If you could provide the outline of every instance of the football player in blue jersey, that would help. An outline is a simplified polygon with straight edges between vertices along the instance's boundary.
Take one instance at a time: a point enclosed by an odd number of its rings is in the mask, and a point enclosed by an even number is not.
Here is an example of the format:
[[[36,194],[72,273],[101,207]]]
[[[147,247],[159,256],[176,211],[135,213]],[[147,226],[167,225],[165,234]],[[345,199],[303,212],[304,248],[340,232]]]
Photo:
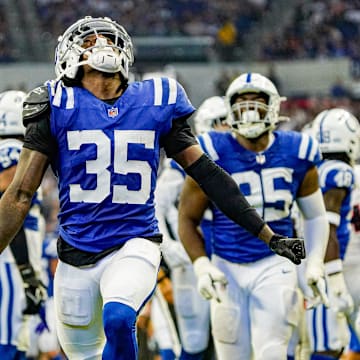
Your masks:
[[[172,160],[166,165],[159,178],[155,192],[156,208],[156,214],[159,224],[159,228],[164,237],[161,245],[164,258],[171,271],[171,276],[173,287],[175,310],[182,348],[180,359],[185,360],[189,359],[196,360],[205,359],[209,345],[210,327],[210,313],[209,302],[202,298],[196,290],[196,279],[191,261],[178,238],[178,217],[177,206],[186,173],[177,163]],[[194,127],[196,134],[202,134],[211,130],[220,131],[229,130],[228,124],[224,123],[227,115],[227,108],[223,97],[213,96],[206,99],[199,107],[193,116]],[[201,224],[202,231],[206,240],[207,253],[210,257],[211,245],[211,211],[208,209]]]
[[[311,348],[313,352],[311,360],[338,359],[349,341],[348,322],[354,327],[357,314],[354,310],[354,303],[344,279],[343,268],[343,262],[350,236],[351,196],[355,181],[354,171],[353,167],[355,160],[359,155],[360,147],[360,126],[358,121],[348,110],[337,108],[325,110],[318,114],[312,123],[310,130],[313,136],[318,140],[323,159],[318,165],[320,184],[325,203],[328,220],[330,224],[330,231],[328,245],[325,257],[325,269],[328,295],[331,306],[327,309],[320,305],[307,311],[308,327]]]
[[[14,179],[0,200],[0,253],[9,244],[20,227],[29,209],[32,197],[39,185],[49,164],[58,178],[59,204],[59,237],[57,246],[59,258],[54,280],[54,297],[59,341],[66,355],[71,359],[135,359],[137,352],[135,325],[138,312],[154,292],[161,255],[160,248],[161,239],[155,215],[154,197],[161,147],[184,168],[187,173],[197,181],[224,213],[263,241],[266,247],[298,264],[305,257],[302,239],[293,240],[274,233],[246,200],[233,179],[201,150],[187,122],[194,109],[180,84],[169,78],[158,78],[137,82],[128,83],[129,69],[134,60],[132,41],[124,28],[112,19],[85,17],[72,24],[59,39],[55,59],[56,80],[50,81],[30,92],[23,106],[23,121],[27,128],[22,152]],[[224,277],[220,274],[212,281],[223,281]]]
[[[297,277],[295,265],[285,259],[273,254],[269,248],[255,236],[245,231],[226,216],[191,178],[186,177],[179,205],[179,235],[193,263],[198,282],[198,290],[206,298],[211,300],[211,323],[218,359],[266,360],[283,360],[287,358],[287,346],[293,330],[299,321],[298,306]],[[329,230],[324,204],[318,182],[317,164],[320,160],[320,153],[316,142],[309,136],[290,131],[273,131],[276,126],[283,118],[279,116],[280,104],[283,99],[272,82],[261,74],[247,73],[239,76],[229,86],[225,96],[229,107],[228,120],[233,132],[211,132],[199,138],[201,146],[215,162],[230,173],[250,203],[273,228],[290,237],[294,235],[290,213],[293,203],[296,202],[305,218],[305,245],[307,253],[307,265],[306,280],[313,290],[314,296],[319,297],[326,303],[323,257],[325,253]],[[213,212],[212,229],[212,257],[211,262],[206,255],[203,239],[198,227],[205,211],[210,206]],[[227,285],[213,284],[211,278],[226,277]]]
[[[45,297],[45,289],[39,279],[41,270],[40,260],[42,243],[44,235],[44,220],[40,211],[40,196],[37,192],[31,202],[31,208],[23,226],[16,235],[10,247],[6,248],[4,252],[0,254],[0,359],[8,360],[25,358],[25,353],[29,345],[29,331],[28,324],[29,316],[40,313]],[[22,148],[25,129],[22,123],[22,105],[26,95],[23,91],[9,90],[0,94],[0,190],[1,194],[7,189],[14,175]]]

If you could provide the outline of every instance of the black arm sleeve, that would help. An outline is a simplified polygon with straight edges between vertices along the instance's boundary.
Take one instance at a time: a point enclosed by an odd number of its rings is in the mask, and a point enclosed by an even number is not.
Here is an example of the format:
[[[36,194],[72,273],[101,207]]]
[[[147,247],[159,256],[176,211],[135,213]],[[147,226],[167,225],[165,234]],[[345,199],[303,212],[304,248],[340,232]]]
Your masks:
[[[236,183],[231,176],[204,154],[194,163],[185,169],[186,173],[195,180],[206,194],[225,215],[257,237],[265,224],[264,220],[260,217],[256,211],[247,201]]]
[[[167,156],[171,158],[176,154],[180,152],[189,146],[198,144],[197,140],[191,130],[190,126],[187,122],[188,114],[186,117],[180,118],[173,121],[172,127],[170,131],[162,140],[161,144],[164,148]]]
[[[29,263],[29,257],[27,244],[25,232],[23,227],[21,227],[21,228],[14,238],[10,244],[10,248],[15,259],[16,263],[18,266],[23,265]]]

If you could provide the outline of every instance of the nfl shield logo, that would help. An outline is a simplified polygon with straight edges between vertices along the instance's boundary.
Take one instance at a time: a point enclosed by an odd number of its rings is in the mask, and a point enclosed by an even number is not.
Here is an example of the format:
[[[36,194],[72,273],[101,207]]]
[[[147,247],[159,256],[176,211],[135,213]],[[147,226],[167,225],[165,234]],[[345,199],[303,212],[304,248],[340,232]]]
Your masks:
[[[113,107],[113,108],[108,109],[108,116],[114,118],[112,117],[116,117],[118,114],[118,109],[117,107]]]

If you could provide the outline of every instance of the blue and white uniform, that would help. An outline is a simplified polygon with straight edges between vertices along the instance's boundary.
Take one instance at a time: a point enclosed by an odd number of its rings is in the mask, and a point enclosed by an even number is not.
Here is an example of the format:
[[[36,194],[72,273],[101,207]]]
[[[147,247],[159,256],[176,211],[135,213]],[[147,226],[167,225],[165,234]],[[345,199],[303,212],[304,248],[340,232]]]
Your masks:
[[[355,182],[355,177],[353,167],[342,161],[336,160],[328,160],[324,159],[318,166],[319,178],[319,183],[323,194],[333,189],[343,189],[346,193],[341,205],[338,224],[336,229],[336,233],[339,245],[340,259],[344,260],[350,237],[351,223],[350,225],[351,215],[351,197]],[[333,349],[341,349],[349,342],[349,336],[347,320],[343,313],[339,313],[332,310],[331,307],[327,309],[324,305],[319,305],[314,309],[308,310],[306,313],[309,331],[310,341],[311,347],[314,352],[321,352]]]
[[[159,231],[154,208],[154,193],[159,165],[162,140],[171,130],[173,120],[189,116],[194,110],[183,89],[173,78],[158,78],[139,82],[130,83],[125,92],[111,105],[97,98],[84,88],[66,87],[60,82],[48,82],[51,111],[50,122],[51,132],[58,145],[58,151],[52,165],[54,172],[59,178],[59,234],[64,241],[74,248],[94,254],[110,250],[108,255],[87,268],[75,267],[64,262],[61,256],[55,276],[55,300],[60,342],[66,345],[66,353],[76,356],[100,357],[105,343],[103,327],[114,326],[106,321],[111,314],[108,304],[119,303],[129,312],[138,312],[154,291],[160,259],[159,244],[148,240],[159,236]],[[94,345],[82,347],[78,343]],[[105,320],[102,324],[103,308]],[[107,357],[105,348],[103,356]]]
[[[240,353],[242,359],[259,358],[275,359],[286,358],[287,347],[293,328],[298,322],[298,313],[297,280],[295,266],[287,260],[274,254],[263,242],[230,220],[213,205],[212,262],[225,274],[228,281],[226,288],[219,288],[221,303],[211,300],[212,329],[219,358],[238,358]],[[220,166],[230,173],[251,205],[255,207],[258,212],[274,231],[292,237],[293,227],[291,216],[291,209],[298,196],[298,191],[307,171],[317,165],[321,157],[316,143],[308,135],[292,132],[274,131],[270,136],[271,141],[267,149],[258,153],[246,149],[240,144],[232,133],[224,133],[212,132],[199,136],[199,141],[205,152]]]
[[[323,194],[332,189],[340,188],[346,190],[346,195],[341,205],[340,214],[340,221],[337,227],[336,232],[339,244],[340,253],[340,257],[343,261],[350,238],[351,222],[350,224],[351,216],[351,198],[355,183],[355,176],[353,167],[341,161],[335,160],[323,160],[318,167],[320,186]]]
[[[261,153],[255,153],[242,147],[231,133],[223,133],[211,132],[199,137],[200,143],[211,158],[219,165],[229,172],[239,185],[250,204],[256,208],[259,213],[274,231],[289,236],[293,236],[293,230],[290,212],[293,202],[297,196],[297,191],[303,179],[305,173],[320,160],[320,155],[314,142],[307,136],[302,136],[294,132],[274,132],[274,142],[267,150]],[[265,243],[256,238],[244,229],[232,222],[214,206],[213,230],[213,253],[227,260],[238,263],[247,263],[257,261],[274,254]]]

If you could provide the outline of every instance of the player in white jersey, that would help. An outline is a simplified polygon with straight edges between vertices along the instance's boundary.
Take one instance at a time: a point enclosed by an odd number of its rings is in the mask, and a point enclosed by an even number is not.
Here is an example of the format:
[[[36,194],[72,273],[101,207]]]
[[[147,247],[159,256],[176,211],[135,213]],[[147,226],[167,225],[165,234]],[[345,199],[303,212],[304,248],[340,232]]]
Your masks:
[[[178,200],[186,174],[174,161],[167,164],[159,178],[155,194],[156,204],[156,213],[159,223],[159,227],[163,235],[162,252],[166,262],[171,270],[175,307],[182,348],[180,360],[190,359],[204,359],[205,353],[209,343],[210,317],[209,303],[201,297],[196,290],[196,279],[191,262],[178,238],[178,217],[177,206]],[[199,107],[194,116],[194,126],[196,134],[201,134],[213,129],[217,131],[229,130],[228,125],[224,123],[227,113],[226,105],[223,97],[213,96],[205,100]],[[211,225],[211,213],[209,209],[210,218],[203,221],[202,228],[205,232]],[[210,252],[210,239],[207,239],[208,248]]]
[[[0,199],[0,253],[9,244],[21,225],[30,207],[32,198],[50,163],[58,181],[59,199],[59,225],[58,252],[59,258],[54,281],[54,295],[58,336],[63,350],[71,360],[88,358],[126,360],[137,359],[137,347],[135,326],[138,313],[154,292],[161,255],[160,246],[162,239],[155,216],[154,193],[162,148],[184,168],[187,173],[199,183],[219,207],[232,219],[259,238],[274,251],[296,263],[300,263],[304,256],[302,239],[290,240],[279,234],[275,234],[249,204],[232,178],[204,154],[191,131],[187,121],[194,109],[183,88],[176,80],[169,78],[157,78],[136,82],[128,82],[129,68],[134,61],[132,41],[124,28],[109,18],[94,18],[86,16],[73,24],[60,36],[55,55],[55,71],[58,78],[30,92],[23,105],[23,121],[27,128],[18,166],[13,181]]]
[[[313,353],[311,356],[311,360],[338,359],[349,342],[348,321],[354,325],[353,313],[354,307],[353,300],[345,283],[342,263],[346,255],[347,246],[350,238],[351,196],[355,181],[353,166],[360,150],[360,126],[357,119],[348,111],[340,108],[334,108],[320,112],[312,122],[310,130],[313,136],[318,140],[323,159],[318,165],[320,184],[323,195],[330,228],[329,240],[325,257],[325,267],[327,287],[327,292],[331,306],[327,309],[320,304],[306,312],[311,349]]]
[[[40,272],[40,259],[44,228],[44,220],[40,213],[39,198],[37,193],[33,200],[31,209],[25,221],[24,226],[17,234],[11,246],[0,255],[0,359],[8,360],[13,359],[20,359],[25,356],[25,352],[29,346],[28,337],[28,323],[29,315],[36,315],[42,308],[44,289],[39,280]],[[7,189],[14,175],[22,146],[22,141],[25,129],[22,124],[22,105],[26,95],[23,91],[10,90],[0,94],[0,190],[1,194]]]
[[[247,234],[220,211],[191,179],[187,177],[180,197],[179,214],[179,235],[193,263],[200,293],[206,298],[211,300],[211,323],[218,359],[266,360],[286,360],[289,338],[299,319],[296,269],[292,263],[273,254],[254,236]],[[295,200],[305,218],[305,241],[308,260],[306,278],[316,297],[320,297],[326,303],[323,261],[329,231],[324,204],[319,186],[316,165],[320,159],[317,143],[309,136],[290,131],[274,131],[275,126],[283,119],[278,115],[282,99],[272,81],[259,74],[247,73],[239,76],[229,86],[226,97],[229,109],[228,122],[232,129],[231,133],[210,132],[199,137],[200,143],[213,160],[230,173],[252,206],[280,232],[286,232],[289,237],[294,236],[290,211]],[[208,205],[213,209],[212,245],[213,252],[211,262],[206,255],[202,236],[197,228]],[[221,275],[226,279],[226,283],[216,282]]]

